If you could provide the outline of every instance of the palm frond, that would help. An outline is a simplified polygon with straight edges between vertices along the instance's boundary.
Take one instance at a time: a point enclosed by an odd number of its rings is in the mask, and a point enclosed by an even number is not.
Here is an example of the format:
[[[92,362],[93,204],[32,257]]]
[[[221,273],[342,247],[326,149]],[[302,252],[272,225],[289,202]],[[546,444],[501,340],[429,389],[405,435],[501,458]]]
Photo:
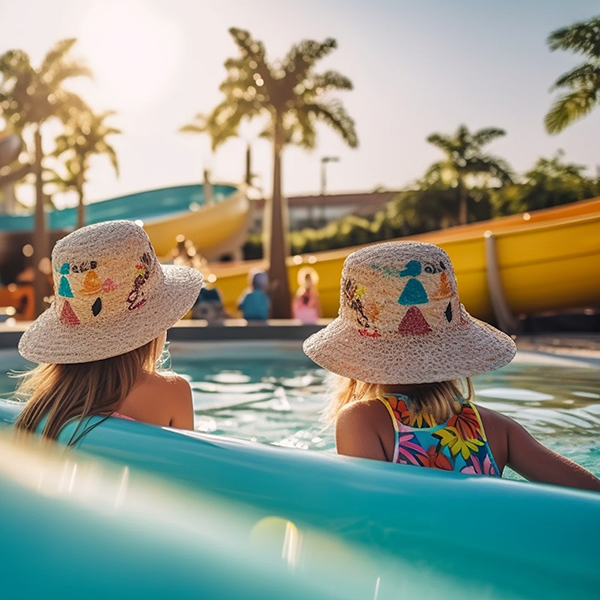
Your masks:
[[[428,142],[446,152],[451,152],[454,148],[452,139],[448,136],[436,133],[430,135],[426,138]]]
[[[192,123],[193,124],[188,124],[183,126],[178,129],[178,132],[183,133],[197,133],[199,134],[206,133],[206,128]]]
[[[506,131],[502,129],[498,128],[487,128],[479,130],[472,135],[473,143],[479,146],[485,145],[498,138],[506,135]]]
[[[55,69],[60,62],[62,62],[65,57],[76,42],[76,38],[67,38],[57,42],[46,55],[39,69],[39,73],[43,75]]]
[[[338,72],[330,70],[320,74],[316,74],[312,76],[305,87],[311,86],[308,88],[318,93],[325,93],[334,90],[353,90],[353,85],[351,80]]]
[[[265,82],[269,82],[272,78],[271,70],[266,60],[266,56],[264,46],[262,42],[254,40],[248,31],[236,28],[230,28],[229,31],[242,53],[243,58],[248,59],[245,63],[247,67],[259,74]]]
[[[53,86],[60,86],[65,80],[78,77],[92,77],[92,72],[85,64],[74,62],[71,62],[62,64],[56,68],[53,74],[52,83]]]
[[[348,114],[342,104],[338,100],[333,100],[327,103],[315,103],[306,105],[306,110],[314,115],[316,119],[325,121],[333,129],[338,132],[344,141],[352,148],[358,147],[358,139],[355,127],[355,122]]]
[[[547,132],[551,134],[557,134],[564,130],[567,126],[589,114],[592,110],[600,101],[598,90],[589,90],[581,89],[559,97],[552,106],[545,118],[545,124]]]
[[[465,171],[471,174],[487,174],[497,179],[503,184],[508,184],[513,182],[513,175],[512,170],[505,160],[495,156],[489,155],[482,155],[468,161]]]
[[[5,81],[17,77],[24,75],[26,72],[33,73],[33,69],[28,54],[20,50],[9,50],[0,57],[0,72],[3,76]]]
[[[595,89],[600,90],[600,65],[596,66],[586,63],[562,75],[551,88],[553,90],[566,87],[573,89]]]
[[[556,30],[551,33],[547,40],[548,45],[551,51],[558,50],[567,50],[586,55],[595,60],[600,60],[600,17],[595,17],[587,21],[576,23],[570,26],[561,28]]]
[[[313,40],[305,40],[293,45],[289,52],[284,58],[282,62],[285,68],[289,65],[297,65],[300,60],[311,66],[317,61],[327,55],[337,47],[337,43],[335,39],[331,38],[327,38],[324,42],[320,42]]]

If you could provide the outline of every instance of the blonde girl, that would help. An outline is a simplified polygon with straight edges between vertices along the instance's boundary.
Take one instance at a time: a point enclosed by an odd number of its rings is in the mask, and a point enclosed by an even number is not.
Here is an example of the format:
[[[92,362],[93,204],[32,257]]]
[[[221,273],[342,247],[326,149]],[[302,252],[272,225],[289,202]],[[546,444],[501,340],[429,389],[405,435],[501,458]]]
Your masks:
[[[156,366],[165,344],[167,330],[192,307],[202,285],[202,275],[193,268],[160,265],[144,229],[130,221],[114,221],[85,227],[65,237],[55,245],[52,255],[55,296],[51,306],[33,323],[20,340],[19,351],[26,359],[40,364],[23,376],[17,392],[27,398],[27,404],[16,422],[17,430],[41,433],[45,438],[56,439],[66,424],[74,421],[78,424],[70,441],[78,439],[86,430],[87,416],[116,417],[193,430],[193,407],[190,387],[186,380],[176,374],[159,372]]]
[[[507,466],[533,481],[600,491],[600,480],[578,465],[544,447],[514,420],[494,411],[474,404],[470,377],[497,369],[511,361],[517,351],[512,339],[489,325],[471,317],[460,303],[453,267],[447,253],[434,245],[415,242],[390,242],[364,248],[348,256],[343,267],[339,316],[331,324],[306,340],[304,350],[311,359],[338,376],[326,417],[335,424],[337,452],[346,455],[469,474],[500,477]]]
[[[321,308],[319,296],[317,289],[318,281],[318,274],[312,267],[302,267],[298,273],[298,289],[295,295],[292,305],[292,311],[294,318],[298,319],[304,324],[315,324],[321,316]]]

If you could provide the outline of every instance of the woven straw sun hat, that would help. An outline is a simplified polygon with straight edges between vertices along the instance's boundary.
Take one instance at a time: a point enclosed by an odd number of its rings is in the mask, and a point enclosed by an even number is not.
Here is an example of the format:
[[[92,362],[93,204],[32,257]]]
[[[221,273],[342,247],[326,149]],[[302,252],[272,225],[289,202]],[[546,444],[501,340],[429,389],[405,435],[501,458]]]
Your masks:
[[[470,316],[460,303],[454,271],[448,255],[440,247],[420,242],[388,242],[367,247],[348,255],[342,270],[339,316],[329,325],[306,340],[302,348],[312,360],[329,371],[348,378],[375,384],[418,384],[454,380],[494,370],[510,362],[517,349],[511,338],[493,327]]]
[[[19,343],[19,351],[23,357],[33,362],[67,364],[101,360],[129,352],[150,342],[177,322],[194,304],[202,286],[203,276],[193,268],[160,265],[147,235],[141,227],[131,221],[111,221],[81,228],[56,243],[52,253],[52,264],[55,296],[51,305],[31,326],[23,335]]]

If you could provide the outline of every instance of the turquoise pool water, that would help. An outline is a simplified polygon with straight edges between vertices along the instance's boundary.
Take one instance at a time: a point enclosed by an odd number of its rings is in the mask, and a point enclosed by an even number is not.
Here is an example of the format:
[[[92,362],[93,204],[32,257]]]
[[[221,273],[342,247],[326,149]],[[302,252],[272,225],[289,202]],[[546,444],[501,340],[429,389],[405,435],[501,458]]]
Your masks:
[[[324,404],[327,391],[326,373],[302,354],[300,342],[240,342],[173,342],[170,348],[174,370],[188,378],[192,386],[196,413],[196,427],[198,431],[297,448],[329,452],[334,451],[333,432],[319,421],[319,412]],[[511,416],[523,425],[542,443],[577,462],[600,477],[600,361],[596,360],[520,351],[513,363],[496,372],[474,378],[478,403]],[[0,394],[9,397],[15,383],[3,374],[11,369],[22,369],[26,364],[14,350],[0,350],[3,375],[0,379]]]

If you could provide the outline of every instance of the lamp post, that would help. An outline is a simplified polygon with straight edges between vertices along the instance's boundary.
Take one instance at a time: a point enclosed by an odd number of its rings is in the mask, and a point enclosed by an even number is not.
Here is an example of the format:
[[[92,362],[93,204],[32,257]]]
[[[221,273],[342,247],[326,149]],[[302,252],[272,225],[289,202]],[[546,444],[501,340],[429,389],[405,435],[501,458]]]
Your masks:
[[[321,188],[320,195],[323,197],[326,195],[327,184],[326,179],[326,167],[329,162],[339,162],[339,157],[335,156],[325,156],[321,158]],[[325,202],[324,197],[322,200],[322,218],[323,224],[325,221]]]

